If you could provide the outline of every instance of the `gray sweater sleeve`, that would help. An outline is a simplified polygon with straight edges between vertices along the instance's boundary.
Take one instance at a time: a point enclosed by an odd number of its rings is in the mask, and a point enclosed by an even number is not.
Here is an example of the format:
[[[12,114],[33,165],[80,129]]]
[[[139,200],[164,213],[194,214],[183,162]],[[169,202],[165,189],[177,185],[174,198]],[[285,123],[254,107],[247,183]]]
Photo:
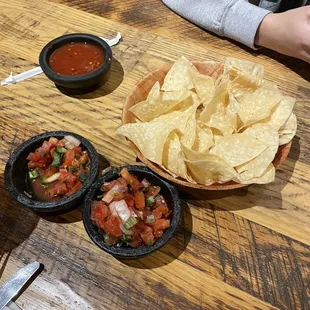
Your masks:
[[[219,35],[228,37],[244,44],[254,49],[254,41],[257,30],[262,20],[270,11],[264,9],[251,4],[245,0],[162,0],[167,6],[180,15],[192,22],[202,27]]]

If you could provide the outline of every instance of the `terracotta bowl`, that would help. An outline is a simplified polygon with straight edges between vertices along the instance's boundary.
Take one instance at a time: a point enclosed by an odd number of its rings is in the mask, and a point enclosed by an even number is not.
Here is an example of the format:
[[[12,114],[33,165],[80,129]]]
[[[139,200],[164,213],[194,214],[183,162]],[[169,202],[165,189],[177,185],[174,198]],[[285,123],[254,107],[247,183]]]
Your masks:
[[[129,111],[130,108],[136,104],[146,99],[150,90],[157,81],[162,85],[166,75],[172,66],[171,64],[167,64],[159,69],[148,74],[138,82],[127,98],[123,107],[122,120],[122,124],[132,123],[136,122],[134,114]],[[130,140],[129,143],[138,158],[149,168],[162,177],[178,185],[191,188],[207,190],[230,190],[245,187],[250,185],[241,184],[233,182],[229,182],[221,184],[216,183],[209,186],[198,184],[193,184],[186,181],[172,176],[156,164],[148,160]],[[193,62],[193,63],[200,73],[211,76],[215,78],[219,77],[223,71],[223,65],[219,63],[215,63]],[[282,164],[287,157],[291,147],[291,142],[287,143],[287,144],[280,146],[276,155],[273,161],[273,165],[277,168]]]

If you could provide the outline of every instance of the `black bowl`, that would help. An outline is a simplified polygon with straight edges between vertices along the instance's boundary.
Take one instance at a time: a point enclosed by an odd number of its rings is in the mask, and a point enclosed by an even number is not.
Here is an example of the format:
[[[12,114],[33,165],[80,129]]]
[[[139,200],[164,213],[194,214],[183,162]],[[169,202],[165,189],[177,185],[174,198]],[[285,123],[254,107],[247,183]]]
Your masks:
[[[5,185],[6,189],[13,199],[14,199],[22,206],[33,210],[33,211],[49,213],[66,212],[70,211],[77,207],[81,204],[86,193],[96,178],[98,173],[98,155],[92,144],[87,140],[79,135],[70,132],[62,131],[53,131],[40,134],[22,143],[13,153],[6,164],[4,176]],[[81,147],[88,152],[90,160],[90,174],[80,189],[71,195],[55,201],[38,201],[35,197],[29,198],[25,192],[28,192],[27,179],[28,168],[26,159],[29,153],[35,151],[35,149],[42,145],[43,141],[48,139],[51,137],[62,138],[67,135],[72,135],[81,141]]]
[[[163,180],[146,167],[140,166],[126,166],[115,168],[106,173],[92,185],[84,200],[83,219],[84,226],[90,238],[98,247],[119,259],[136,259],[153,253],[167,243],[169,239],[173,236],[180,222],[181,216],[181,206],[177,189],[172,185]],[[157,240],[152,246],[144,246],[137,248],[133,248],[125,246],[108,246],[104,241],[102,231],[91,221],[91,208],[92,202],[98,195],[102,194],[100,189],[103,182],[109,182],[119,177],[119,172],[125,167],[140,180],[146,178],[153,185],[160,186],[162,190],[162,193],[166,200],[169,208],[172,212],[171,226],[165,231],[162,237]]]
[[[99,37],[93,35],[80,33],[70,34],[56,38],[47,44],[42,50],[39,57],[39,62],[42,69],[46,76],[56,84],[56,86],[65,92],[72,93],[75,89],[79,93],[84,93],[92,91],[100,87],[106,80],[106,76],[110,69],[112,61],[112,51],[109,45]],[[69,76],[58,74],[51,69],[49,62],[50,57],[54,50],[70,42],[87,42],[102,48],[105,52],[104,64],[96,70],[82,75],[74,76]]]

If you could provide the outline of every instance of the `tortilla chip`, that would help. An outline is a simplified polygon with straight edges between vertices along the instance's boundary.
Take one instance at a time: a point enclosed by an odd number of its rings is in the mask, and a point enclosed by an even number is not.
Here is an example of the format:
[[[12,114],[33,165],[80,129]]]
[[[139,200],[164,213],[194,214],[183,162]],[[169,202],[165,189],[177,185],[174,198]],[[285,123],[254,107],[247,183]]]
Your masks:
[[[192,114],[189,118],[185,128],[185,130],[182,136],[181,137],[181,143],[186,146],[191,148],[193,145],[195,141],[196,137],[196,115],[197,114],[193,113]]]
[[[290,116],[284,125],[279,129],[280,139],[279,141],[279,145],[282,145],[286,144],[292,140],[296,133],[297,129],[297,119],[295,114],[293,113],[292,112]]]
[[[162,164],[163,148],[168,136],[176,127],[175,123],[158,122],[140,123],[134,123],[126,124],[120,127],[116,132],[117,135],[122,135],[126,137],[133,142],[143,155],[148,159],[158,164]]]
[[[297,99],[288,96],[284,96],[280,101],[278,105],[277,105],[272,113],[267,119],[262,121],[263,122],[268,123],[269,125],[277,130],[279,130],[282,125],[286,122],[291,114],[295,104],[296,100]]]
[[[205,154],[204,159],[205,160],[193,161],[184,158],[184,160],[192,176],[197,183],[206,185],[210,185],[214,183],[225,183],[232,180],[238,182],[238,175],[234,169],[230,166],[221,158],[215,155],[209,154]]]
[[[250,135],[243,133],[237,133],[229,136],[225,136],[219,140],[218,144],[217,144],[211,148],[210,153],[219,156],[225,160],[230,166],[235,167],[248,162],[262,153],[268,146],[267,144],[256,138]]]
[[[183,91],[179,91],[166,93],[162,93],[158,92],[158,95],[155,95],[155,90],[150,98],[150,94],[147,100],[140,102],[129,109],[132,113],[142,121],[145,122],[151,121],[151,120],[168,111],[181,102],[182,102],[190,96],[190,92],[187,90]]]
[[[197,70],[194,65],[190,62],[185,57],[181,57],[174,63],[172,67],[167,74],[164,80],[164,82],[162,86],[162,90],[165,91],[177,91],[182,90],[182,91],[187,89],[189,90],[194,88],[193,81],[192,83],[191,76],[191,72],[196,71],[198,71]]]
[[[189,107],[183,106],[187,108],[183,112],[183,109],[174,111],[174,109],[173,109],[166,114],[160,116],[153,120],[152,122],[160,122],[169,123],[173,124],[174,128],[179,130],[182,134],[185,134],[189,119],[194,115],[194,117],[198,106],[200,103],[197,98],[198,98],[196,94],[195,93],[191,93],[191,99],[187,99],[186,101],[190,100],[191,104],[189,104]]]
[[[196,70],[191,70],[191,78],[196,92],[204,105],[205,105],[209,104],[212,99],[214,95],[215,89],[215,79],[209,76],[201,74]]]
[[[216,113],[218,111],[220,103],[221,104],[225,106],[226,106],[226,101],[228,100],[227,93],[227,89],[229,81],[229,80],[228,76],[220,76],[216,83],[216,85],[214,95],[210,103],[206,105],[204,109],[201,113],[199,117],[200,121],[206,124],[211,120],[212,115]]]
[[[282,98],[282,95],[275,85],[269,84],[264,84],[263,86],[253,91],[244,91],[241,95],[240,93],[236,93],[232,90],[234,96],[240,105],[240,110],[238,114],[242,122],[246,126],[252,124],[260,120],[267,118],[271,113],[272,108],[278,104]]]
[[[224,103],[220,102],[217,105],[217,111],[212,115],[211,116],[210,120],[205,124],[209,126],[210,127],[215,128],[219,130],[223,133],[224,137],[226,135],[232,134],[233,132],[238,130],[237,115],[237,114],[239,110],[240,109],[239,104],[231,93],[229,93],[229,102],[226,108]]]
[[[202,153],[207,152],[214,143],[213,139],[213,135],[212,130],[208,127],[203,128],[198,125],[197,124],[196,131],[196,138],[192,148],[195,151],[197,151]]]
[[[242,184],[267,184],[275,181],[275,169],[273,165],[274,164],[270,164],[266,170],[261,177],[255,178],[250,179],[241,181]]]
[[[241,72],[246,75],[257,77],[257,78],[262,79],[264,78],[264,67],[261,65],[248,61],[234,58],[230,57],[227,57],[225,61],[225,70],[227,71],[234,76],[238,76]]]
[[[274,129],[268,124],[257,124],[244,131],[244,133],[253,136],[253,138],[258,139],[262,141],[269,146],[259,155],[255,158],[248,162],[236,167],[235,168],[240,175],[241,182],[243,182],[253,178],[258,178],[262,176],[266,170],[273,160],[278,150],[279,143],[279,139],[278,132]]]
[[[182,156],[180,155],[181,151],[181,145],[179,137],[177,133],[176,132],[172,132],[168,137],[168,138],[164,146],[163,157],[163,161],[162,163],[164,167],[168,169],[169,172],[174,174],[174,177],[181,177],[188,181],[192,183],[195,182],[188,174],[187,171],[187,167],[184,161]]]

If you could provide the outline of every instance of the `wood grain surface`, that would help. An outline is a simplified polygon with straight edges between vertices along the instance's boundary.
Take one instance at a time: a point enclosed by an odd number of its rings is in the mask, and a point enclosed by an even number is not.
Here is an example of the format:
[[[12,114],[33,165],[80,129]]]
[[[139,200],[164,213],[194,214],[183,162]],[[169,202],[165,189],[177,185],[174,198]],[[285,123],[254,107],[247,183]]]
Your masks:
[[[72,97],[63,95],[43,74],[12,86],[0,87],[0,195],[0,285],[26,263],[37,260],[44,265],[44,270],[15,302],[25,310],[67,309],[310,309],[310,188],[308,177],[310,171],[309,146],[309,65],[268,51],[252,52],[210,34],[190,24],[171,12],[159,1],[116,0],[108,1],[56,0],[63,3],[34,0],[13,0],[1,3],[0,18],[0,80],[11,72],[18,73],[38,65],[38,53],[49,40],[66,33],[85,32],[112,38],[119,30],[124,38],[113,50],[114,61],[110,79],[104,87],[91,94]],[[299,99],[295,109],[298,120],[298,130],[288,158],[278,171],[275,183],[227,192],[182,191],[183,222],[176,235],[165,247],[151,256],[134,261],[120,261],[108,255],[91,243],[83,227],[80,208],[66,215],[51,217],[41,216],[20,207],[9,197],[4,188],[3,174],[6,161],[19,144],[34,135],[47,130],[71,130],[89,139],[101,155],[113,165],[117,165],[135,162],[135,157],[125,140],[115,136],[115,130],[121,123],[122,107],[127,95],[138,81],[149,72],[175,60],[182,55],[194,61],[208,59],[222,61],[228,55],[256,61],[265,66],[266,79],[274,81],[286,93]]]

